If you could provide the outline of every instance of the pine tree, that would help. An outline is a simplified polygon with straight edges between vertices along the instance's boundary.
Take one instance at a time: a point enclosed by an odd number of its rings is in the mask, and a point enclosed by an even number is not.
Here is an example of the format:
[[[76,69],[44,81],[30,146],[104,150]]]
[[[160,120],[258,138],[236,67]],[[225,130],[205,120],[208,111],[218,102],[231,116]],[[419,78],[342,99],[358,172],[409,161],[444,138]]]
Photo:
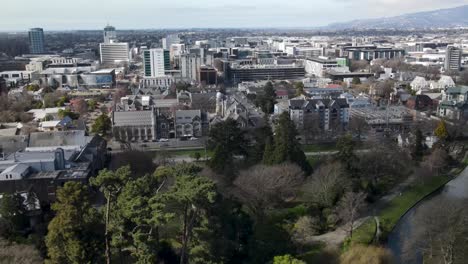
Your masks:
[[[300,144],[296,138],[297,132],[294,122],[290,119],[289,114],[286,112],[280,115],[277,126],[275,131],[274,142],[274,160],[273,158],[275,164],[280,164],[286,162],[291,162],[296,164],[300,166],[306,173],[310,173],[312,169],[306,158],[305,154],[301,148]]]
[[[57,190],[57,201],[52,205],[52,209],[56,212],[56,215],[49,224],[48,229],[48,233],[45,240],[48,251],[48,258],[45,263],[56,264],[68,263],[72,264],[93,263],[102,263],[103,258],[103,226],[97,211],[90,203],[89,192],[86,186],[76,182],[67,182],[63,187]]]

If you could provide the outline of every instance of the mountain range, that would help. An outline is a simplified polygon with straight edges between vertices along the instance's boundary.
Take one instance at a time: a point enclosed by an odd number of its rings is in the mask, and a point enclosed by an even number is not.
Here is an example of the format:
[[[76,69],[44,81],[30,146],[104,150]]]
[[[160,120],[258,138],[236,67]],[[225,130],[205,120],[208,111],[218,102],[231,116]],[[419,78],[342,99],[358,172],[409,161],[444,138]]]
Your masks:
[[[464,27],[468,27],[468,5],[460,6],[459,7],[429,11],[406,14],[400,16],[380,18],[356,20],[347,22],[334,23],[327,26],[326,29],[336,30],[351,29],[411,29],[434,28],[445,28]]]

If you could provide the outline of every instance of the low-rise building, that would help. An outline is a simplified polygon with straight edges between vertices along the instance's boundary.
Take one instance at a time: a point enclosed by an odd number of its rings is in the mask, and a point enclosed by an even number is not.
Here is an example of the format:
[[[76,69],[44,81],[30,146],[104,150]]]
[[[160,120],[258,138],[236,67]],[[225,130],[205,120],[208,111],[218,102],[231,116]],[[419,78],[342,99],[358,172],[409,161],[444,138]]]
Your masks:
[[[452,87],[448,88],[442,92],[442,100],[439,104],[438,111],[437,113],[439,117],[443,117],[454,120],[467,119],[468,117],[468,86],[460,86],[456,87]]]
[[[335,99],[295,99],[289,100],[289,112],[291,120],[294,122],[299,130],[304,129],[308,124],[309,120],[315,120],[312,122],[318,122],[318,128],[325,130],[332,130],[334,125],[339,124],[343,127],[346,127],[349,122],[349,106],[345,99],[341,98]],[[311,118],[314,114],[317,118]]]

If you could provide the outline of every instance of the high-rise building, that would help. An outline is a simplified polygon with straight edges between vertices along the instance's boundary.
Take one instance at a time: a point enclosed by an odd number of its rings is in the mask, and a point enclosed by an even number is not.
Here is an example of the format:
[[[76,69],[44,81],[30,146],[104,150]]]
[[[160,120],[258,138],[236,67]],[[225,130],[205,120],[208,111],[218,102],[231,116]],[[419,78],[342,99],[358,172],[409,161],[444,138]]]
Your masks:
[[[163,49],[168,50],[169,50],[172,44],[180,44],[181,41],[178,35],[176,34],[171,34],[173,35],[168,35],[167,37],[162,39],[162,45]]]
[[[144,77],[158,77],[165,76],[165,71],[170,69],[170,51],[162,49],[148,49],[143,51],[143,55]]]
[[[462,50],[453,46],[448,46],[447,48],[445,62],[445,70],[460,70],[461,66]]]
[[[108,44],[109,43],[113,42],[117,40],[116,30],[115,27],[109,25],[104,28],[104,43]]]
[[[109,65],[124,62],[130,62],[130,51],[128,43],[119,43],[116,37],[116,32],[114,27],[110,26],[106,26],[104,29],[104,43],[100,43],[100,53],[101,63],[105,65]]]
[[[123,62],[128,62],[130,61],[129,54],[129,47],[128,43],[101,43],[100,46],[100,53],[101,63],[105,65],[109,65],[118,63]]]
[[[44,33],[42,28],[33,28],[29,30],[29,34],[30,52],[33,54],[41,54],[45,52],[44,43]]]
[[[201,65],[202,67],[202,57],[197,54],[189,53],[187,54],[182,54],[180,59],[181,77],[184,79],[192,81],[199,81],[198,77],[199,77],[198,73],[200,68]]]

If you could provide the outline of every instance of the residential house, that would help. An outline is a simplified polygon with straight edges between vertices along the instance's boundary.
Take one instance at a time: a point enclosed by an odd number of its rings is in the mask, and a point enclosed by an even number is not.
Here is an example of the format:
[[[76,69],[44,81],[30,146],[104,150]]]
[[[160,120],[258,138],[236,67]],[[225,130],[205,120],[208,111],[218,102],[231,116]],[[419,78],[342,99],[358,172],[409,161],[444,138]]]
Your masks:
[[[467,119],[468,117],[468,86],[458,86],[456,87],[452,87],[445,89],[442,93],[442,99],[439,105],[437,113],[439,117],[443,117],[454,120]]]
[[[349,122],[349,105],[345,98],[339,98],[335,99],[312,99],[298,100],[294,99],[289,101],[289,111],[291,120],[296,124],[297,128],[301,130],[307,127],[309,120],[314,120],[309,118],[315,114],[318,118],[312,122],[319,122],[318,127],[323,130],[332,130],[334,125],[337,124],[341,125],[342,127],[346,127]]]

